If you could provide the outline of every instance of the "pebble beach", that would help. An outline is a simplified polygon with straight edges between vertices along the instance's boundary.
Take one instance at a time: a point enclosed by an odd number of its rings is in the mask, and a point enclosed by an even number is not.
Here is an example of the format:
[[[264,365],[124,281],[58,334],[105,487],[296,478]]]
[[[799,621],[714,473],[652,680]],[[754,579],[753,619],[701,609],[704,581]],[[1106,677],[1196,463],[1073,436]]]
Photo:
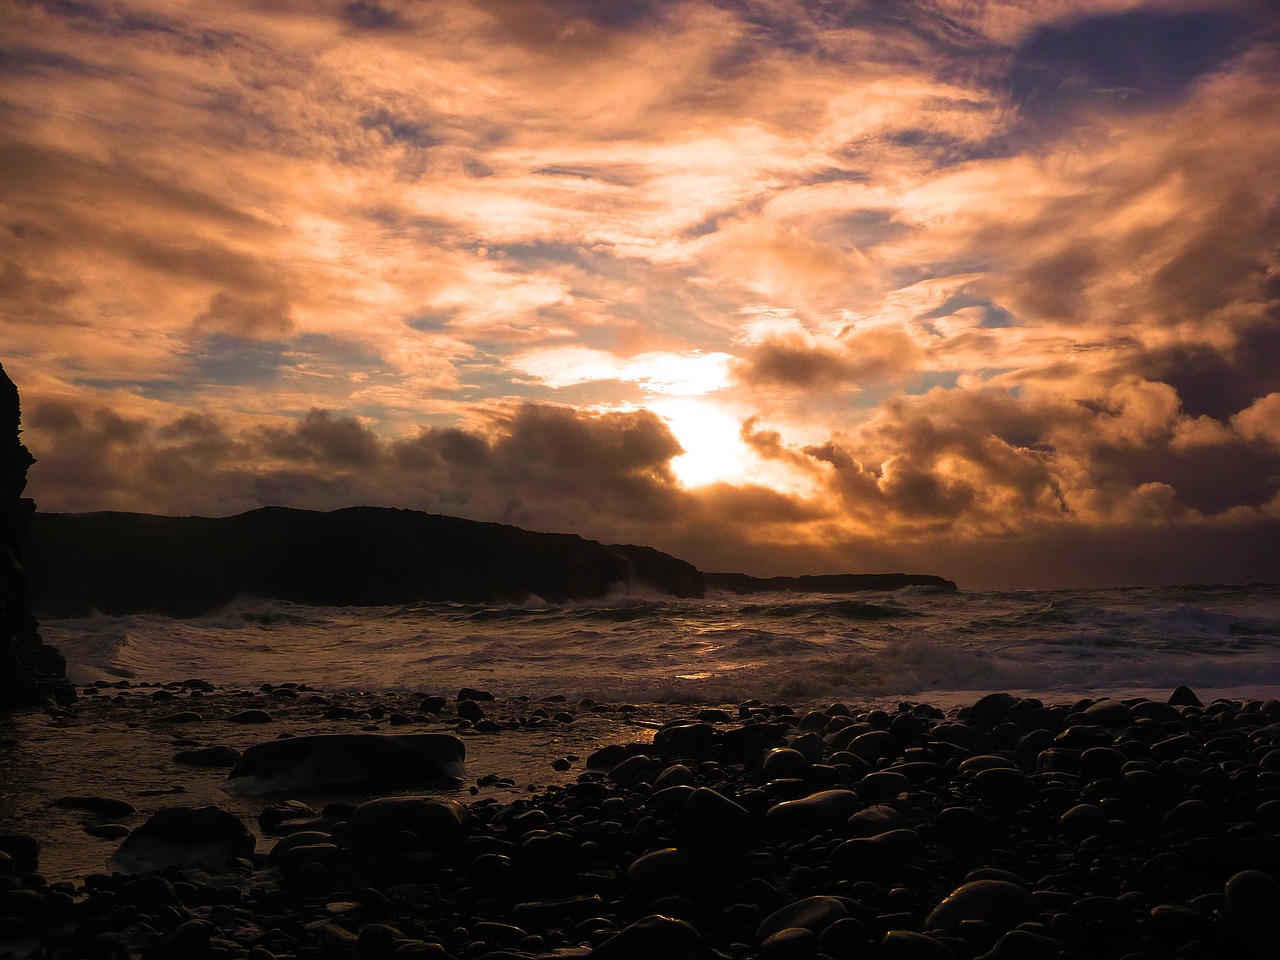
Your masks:
[[[1266,955],[1280,906],[1280,700],[1208,699],[1183,686],[1163,696],[1054,701],[994,692],[962,704],[744,701],[731,704],[656,704],[497,697],[477,688],[444,695],[330,693],[293,684],[229,690],[197,679],[161,684],[111,680],[82,688],[75,704],[6,717],[0,773],[0,957],[264,960],[291,958],[764,958],[768,960],[867,958],[1207,958]],[[294,757],[373,735],[460,750],[463,767],[362,758],[299,764],[267,782],[236,775],[260,745],[291,738]]]

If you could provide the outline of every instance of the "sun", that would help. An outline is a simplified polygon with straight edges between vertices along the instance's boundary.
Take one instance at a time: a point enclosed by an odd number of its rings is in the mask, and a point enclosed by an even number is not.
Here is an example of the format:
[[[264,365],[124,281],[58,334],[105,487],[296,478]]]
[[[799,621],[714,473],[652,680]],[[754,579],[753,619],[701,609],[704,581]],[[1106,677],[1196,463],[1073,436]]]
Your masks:
[[[687,487],[702,486],[718,482],[744,482],[751,478],[754,455],[741,438],[740,426],[734,417],[709,402],[688,398],[669,398],[650,402],[646,405],[664,420],[686,452],[670,460],[670,467],[681,484]]]

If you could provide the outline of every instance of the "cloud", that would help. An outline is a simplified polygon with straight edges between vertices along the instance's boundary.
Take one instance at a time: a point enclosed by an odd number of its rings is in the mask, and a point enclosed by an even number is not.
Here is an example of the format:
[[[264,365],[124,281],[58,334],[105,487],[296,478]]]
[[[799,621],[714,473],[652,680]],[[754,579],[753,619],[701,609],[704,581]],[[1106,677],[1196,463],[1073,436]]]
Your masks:
[[[460,508],[468,515],[502,513],[543,527],[591,508],[624,519],[664,512],[663,498],[674,486],[668,462],[682,451],[663,422],[650,412],[584,414],[568,408],[531,404],[487,414],[477,429],[425,428],[409,437],[384,441],[355,417],[315,408],[297,421],[232,429],[214,417],[188,414],[171,421],[122,417],[105,408],[81,409],[74,404],[43,402],[28,412],[29,427],[41,434],[39,476],[42,509],[60,511],[92,509],[103,501],[119,509],[218,513],[281,502],[328,510],[352,501],[389,502],[394,498],[421,509]]]
[[[1280,447],[1280,392],[1273,392],[1259,399],[1249,407],[1239,412],[1232,420],[1234,426],[1245,439],[1265,442],[1273,446]]]
[[[707,564],[781,573],[957,562],[992,579],[1028,577],[1026,556],[1044,557],[1044,582],[1075,577],[1091,541],[1121,557],[1106,576],[1172,577],[1177,531],[1226,571],[1230,544],[1268,570],[1256,547],[1280,506],[1274,397],[1280,394],[1280,179],[1279,62],[1274,4],[1185,0],[801,5],[769,2],[522,3],[482,0],[159,7],[131,1],[111,6],[16,4],[1,42],[0,313],[8,368],[23,389],[35,495],[47,509],[127,508],[226,513],[271,501],[323,508],[373,501],[661,545]]]
[[[682,396],[698,396],[719,390],[729,385],[729,366],[733,359],[730,355],[721,353],[706,354],[699,352],[673,353],[651,352],[624,358],[605,351],[577,347],[542,348],[513,357],[509,362],[513,367],[554,387],[605,380],[636,383],[655,393]]]
[[[282,295],[269,299],[253,299],[220,290],[211,300],[207,309],[195,318],[194,325],[198,331],[220,333],[247,339],[260,340],[283,339],[295,329],[291,308]]]
[[[382,456],[381,446],[376,436],[354,418],[348,417],[335,419],[330,411],[313,409],[305,417],[288,428],[263,428],[264,449],[287,460],[309,461],[321,466],[337,468],[367,467],[376,463]]]
[[[770,336],[752,345],[739,370],[739,377],[748,385],[769,385],[806,391],[829,389],[856,389],[868,383],[901,380],[921,366],[926,353],[906,329],[895,326],[883,326],[867,330],[847,328],[834,337],[816,337],[799,333]]]

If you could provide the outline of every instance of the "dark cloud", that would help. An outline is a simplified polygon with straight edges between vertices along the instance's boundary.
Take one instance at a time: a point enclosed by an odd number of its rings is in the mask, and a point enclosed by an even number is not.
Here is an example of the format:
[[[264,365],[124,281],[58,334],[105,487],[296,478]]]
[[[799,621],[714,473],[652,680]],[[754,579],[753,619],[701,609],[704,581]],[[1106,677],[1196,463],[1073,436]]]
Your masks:
[[[203,333],[217,333],[250,340],[273,340],[286,338],[293,332],[295,324],[291,306],[282,293],[266,298],[251,298],[223,290],[214,295],[205,311],[194,319],[194,329]]]
[[[0,301],[6,300],[23,306],[23,311],[12,314],[13,319],[20,321],[40,320],[46,314],[44,309],[30,310],[32,306],[43,308],[64,304],[73,294],[75,289],[73,284],[57,281],[51,278],[33,276],[29,270],[14,260],[9,260],[0,265]]]
[[[23,411],[23,418],[27,428],[34,428],[45,436],[56,435],[80,429],[84,426],[75,404],[64,401],[46,399]]]
[[[906,530],[963,529],[989,534],[1039,519],[1065,520],[1076,513],[1052,443],[1066,411],[1057,405],[1037,406],[998,390],[934,390],[923,397],[893,400],[861,434],[804,448],[812,459],[832,464],[832,486],[855,515]]]
[[[1249,406],[1259,398],[1280,390],[1280,367],[1275,360],[1280,354],[1280,318],[1268,318],[1239,330],[1235,345],[1226,350],[1201,343],[1175,344],[1135,354],[1132,363],[1134,369],[1143,371],[1152,378],[1170,384],[1176,391],[1187,414],[1194,417],[1207,416],[1223,421]]]
[[[1072,244],[1041,259],[1032,261],[1011,271],[1009,293],[1016,301],[1016,312],[1043,321],[1077,323],[1087,315],[1090,283],[1103,265],[1097,251],[1083,244]]]
[[[414,439],[397,441],[392,444],[392,453],[399,465],[407,471],[444,470],[455,469],[468,470],[484,466],[490,459],[490,447],[484,438],[456,427],[442,428],[423,428]]]
[[[752,351],[749,361],[740,368],[739,378],[747,383],[766,383],[807,390],[838,384],[850,385],[854,377],[853,365],[843,352],[816,346],[797,338],[788,340],[775,339],[762,343]]]
[[[1177,318],[1200,317],[1234,302],[1255,300],[1262,294],[1269,268],[1280,264],[1280,210],[1264,192],[1256,187],[1241,185],[1200,213],[1200,221],[1152,276],[1152,290],[1159,305],[1170,315]]]
[[[980,326],[984,328],[1002,328],[1012,326],[1015,318],[1008,310],[975,291],[964,290],[947,298],[941,305],[918,315],[919,320],[933,320],[951,316],[964,309],[977,309],[981,317]]]
[[[106,446],[131,447],[136,445],[143,439],[149,423],[144,419],[125,417],[109,409],[101,408],[94,413],[95,434]]]
[[[48,510],[92,509],[94,504],[151,512],[232,512],[274,502],[331,510],[355,502],[384,502],[492,519],[502,517],[547,529],[563,529],[596,519],[604,525],[672,515],[677,493],[668,462],[682,451],[662,421],[647,411],[593,415],[564,408],[529,404],[493,418],[489,431],[476,432],[453,428],[426,428],[408,440],[384,441],[355,418],[316,408],[288,426],[262,426],[234,433],[209,415],[188,414],[166,423],[122,417],[106,409],[79,409],[69,404],[45,401],[30,410],[31,446],[39,450],[41,507]]]
[[[533,171],[534,175],[560,177],[567,177],[598,181],[620,186],[634,186],[641,182],[646,175],[646,171],[638,166],[623,164],[554,164],[540,167]]]
[[[17,74],[30,70],[41,72],[87,76],[110,76],[115,72],[107,70],[72,55],[18,46],[19,47],[0,47],[0,73],[12,73]]]
[[[116,203],[133,203],[141,210],[164,210],[237,229],[257,231],[269,227],[265,221],[220,198],[187,185],[175,183],[131,169],[123,161],[112,163],[20,141],[0,142],[0,168],[5,170],[4,193],[16,193],[32,190],[47,191],[58,207],[73,205],[84,198],[98,196]]]
[[[613,413],[586,416],[569,408],[524,404],[511,416],[500,419],[503,431],[493,445],[494,458],[508,469],[528,476],[553,478],[570,475],[590,480],[633,480],[646,485],[651,482],[666,484],[673,482],[667,463],[683,451],[664,422],[651,412]]]
[[[220,442],[227,439],[227,435],[221,423],[215,418],[206,414],[191,413],[180,417],[176,420],[157,429],[156,436],[163,441],[183,440]]]
[[[1072,518],[1091,524],[1124,523],[1136,516],[1226,518],[1239,508],[1265,512],[1280,492],[1280,451],[1268,442],[1265,429],[1241,433],[1222,422],[1186,416],[1169,385],[1145,381],[1120,384],[1094,401],[1028,400],[991,390],[936,390],[921,398],[903,398],[887,404],[878,418],[858,435],[804,448],[808,456],[833,466],[833,486],[857,516],[881,516],[891,528],[942,522],[949,528],[991,530]]]
[[[382,446],[377,436],[353,417],[334,417],[331,411],[313,408],[306,416],[289,428],[263,428],[261,432],[265,451],[290,460],[308,461],[320,466],[342,469],[371,467],[382,458]]]
[[[1168,486],[1175,496],[1177,503],[1207,515],[1217,515],[1238,506],[1262,508],[1280,491],[1280,451],[1234,437],[1227,436],[1218,442],[1189,446],[1155,444],[1139,449],[1111,444],[1098,444],[1090,449],[1088,462],[1092,475],[1099,486],[1114,484],[1129,490],[1151,482]]]
[[[819,342],[797,334],[769,337],[749,348],[743,360],[736,365],[737,377],[747,385],[769,385],[802,391],[819,390],[837,387],[855,389],[869,384],[899,379],[913,372],[924,356],[922,349],[906,331],[899,327],[865,329],[847,328],[835,339]]]

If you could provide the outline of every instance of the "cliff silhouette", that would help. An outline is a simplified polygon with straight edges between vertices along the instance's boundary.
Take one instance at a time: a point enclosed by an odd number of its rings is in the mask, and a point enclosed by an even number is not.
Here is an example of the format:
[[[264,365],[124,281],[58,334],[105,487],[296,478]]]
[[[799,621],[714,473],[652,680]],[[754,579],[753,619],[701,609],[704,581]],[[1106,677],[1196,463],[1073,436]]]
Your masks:
[[[511,526],[392,508],[354,507],[326,513],[278,507],[266,507],[227,518],[179,518],[115,512],[34,515],[27,561],[35,610],[42,617],[82,617],[95,610],[107,614],[158,613],[181,617],[208,613],[243,595],[317,605],[385,605],[418,602],[519,603],[534,595],[552,603],[605,596],[621,584],[678,597],[701,598],[709,588],[745,592],[782,589],[883,590],[919,583],[954,589],[948,580],[899,574],[824,578],[754,578],[739,574],[705,574],[689,563],[644,545],[607,545],[573,535],[535,532]]]
[[[28,468],[36,461],[21,440],[21,408],[17,387],[0,365],[0,709],[37,704],[50,699],[66,702],[75,696],[65,678],[65,660],[57,650],[43,643],[31,606],[28,581],[23,562],[30,521],[35,511],[35,503],[24,495]]]
[[[701,575],[693,566],[649,548],[623,545],[608,546],[572,535],[533,532],[510,526],[391,508],[353,507],[326,513],[278,507],[267,507],[226,518],[179,518],[126,513],[40,514],[34,518],[29,565],[35,608],[42,617],[85,616],[92,610],[113,614],[151,612],[185,617],[208,612],[244,595],[316,605],[376,605],[426,601],[485,603],[521,602],[533,594],[553,603],[605,595],[619,583],[641,583],[676,597],[701,596]]]

